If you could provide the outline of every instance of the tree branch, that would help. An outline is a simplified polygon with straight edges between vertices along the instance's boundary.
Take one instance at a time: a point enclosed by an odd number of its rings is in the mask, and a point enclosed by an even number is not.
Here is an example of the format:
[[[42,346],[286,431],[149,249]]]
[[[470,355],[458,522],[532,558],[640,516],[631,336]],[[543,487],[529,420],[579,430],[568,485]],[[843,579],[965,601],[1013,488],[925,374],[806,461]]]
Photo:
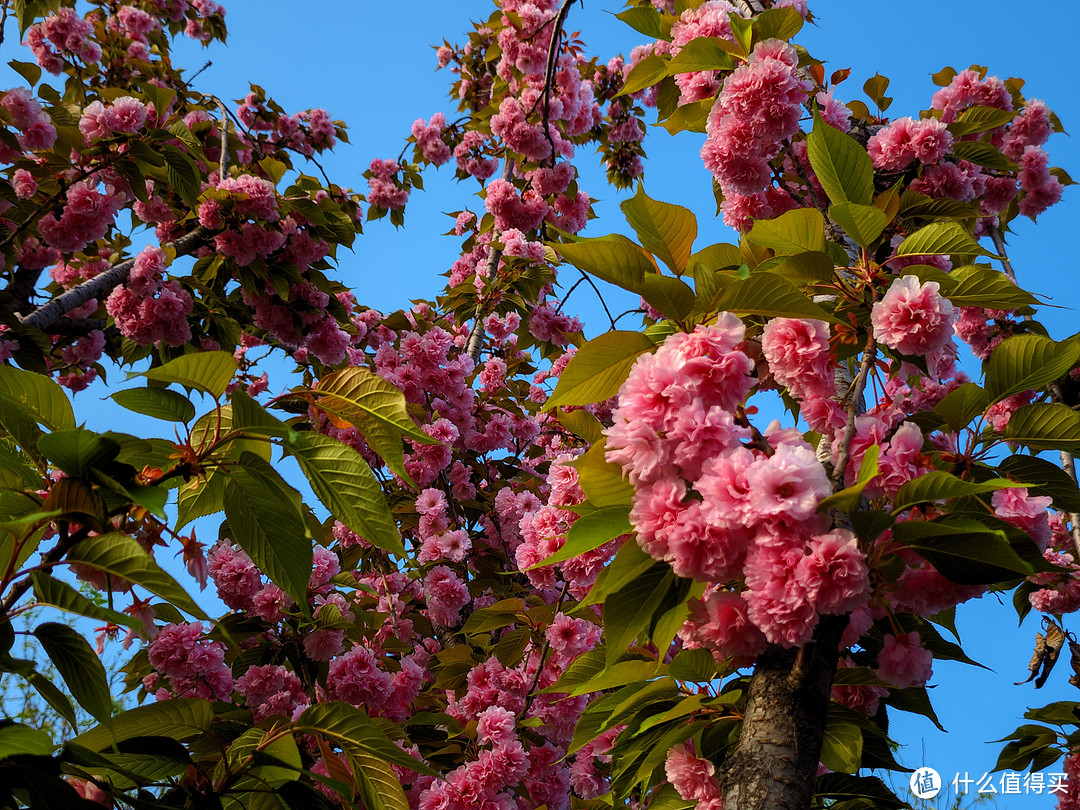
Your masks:
[[[554,24],[551,39],[548,50],[545,74],[545,82],[542,97],[543,104],[542,119],[544,135],[548,142],[551,150],[550,160],[553,166],[556,160],[556,151],[554,142],[551,136],[549,126],[550,100],[557,64],[559,47],[563,27],[568,16],[570,8],[577,0],[564,0],[554,19]]]
[[[125,281],[134,265],[136,259],[132,258],[119,264],[53,299],[26,316],[19,319],[21,324],[47,331],[62,317],[94,298],[101,298]],[[209,230],[200,226],[164,247],[170,247],[179,255],[188,255],[204,244],[210,234]]]
[[[482,300],[478,297],[474,313],[474,321],[469,336],[466,349],[468,355],[472,358],[474,366],[479,364],[483,343],[484,336]],[[487,278],[494,278],[502,252],[489,244],[489,252],[486,263]],[[509,182],[512,178],[514,169],[514,161],[508,156],[504,156],[504,166],[501,175],[502,179]],[[497,238],[497,233],[492,235]]]
[[[838,451],[837,461],[832,474],[832,480],[834,491],[838,491],[843,488],[844,475],[850,458],[850,447],[856,432],[856,418],[870,370],[876,357],[876,342],[872,332],[868,337],[864,351],[861,365],[852,389],[844,398],[847,412],[847,422]]]

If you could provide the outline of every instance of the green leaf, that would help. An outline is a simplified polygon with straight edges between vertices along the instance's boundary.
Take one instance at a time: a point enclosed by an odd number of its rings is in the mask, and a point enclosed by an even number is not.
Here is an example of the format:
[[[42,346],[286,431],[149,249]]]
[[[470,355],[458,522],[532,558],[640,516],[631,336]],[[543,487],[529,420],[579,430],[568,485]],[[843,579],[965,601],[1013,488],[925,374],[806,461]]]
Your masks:
[[[656,348],[656,344],[640,332],[612,331],[600,335],[581,346],[571,359],[560,376],[555,390],[543,407],[544,412],[559,406],[584,405],[603,401],[616,394],[639,356]]]
[[[265,407],[253,399],[243,389],[239,389],[230,394],[231,414],[231,429],[240,431],[244,433],[283,439],[289,439],[296,433],[293,429],[267,411]]]
[[[668,673],[673,679],[699,683],[708,683],[716,677],[716,663],[710,651],[703,648],[684,649],[677,653],[669,665]]]
[[[121,447],[118,443],[99,434],[83,429],[56,431],[41,437],[38,443],[39,450],[58,467],[73,476],[83,477],[93,468],[109,464],[119,453]]]
[[[1080,512],[1080,489],[1070,476],[1057,465],[1042,458],[1018,454],[1004,459],[999,466],[1001,472],[1031,485],[1028,490],[1031,495],[1052,497],[1054,507],[1066,512]]]
[[[66,583],[40,571],[34,571],[30,575],[33,586],[34,599],[37,604],[110,623],[129,627],[142,628],[142,622],[120,612],[99,606]]]
[[[969,255],[994,256],[982,248],[958,222],[934,222],[918,230],[905,238],[897,248],[896,257],[914,255]]]
[[[961,584],[987,584],[1010,581],[1033,574],[1031,566],[1018,556],[1009,544],[1003,533],[989,528],[976,520],[947,518],[939,521],[928,522],[911,520],[898,522],[893,527],[893,538],[902,545],[916,551],[930,562],[944,577]]]
[[[359,795],[365,807],[371,810],[409,810],[410,806],[400,783],[390,765],[377,757],[361,749],[356,749],[349,752],[349,758],[353,765],[353,773],[356,780]]]
[[[1062,450],[1075,454],[1080,453],[1080,414],[1061,404],[1055,403],[1040,403],[1021,407],[1011,417],[1005,431],[1005,439],[1011,442],[1026,446],[1034,451],[1053,450]]]
[[[57,687],[40,673],[36,671],[25,676],[27,681],[59,716],[63,718],[74,730],[78,724],[78,718],[70,699]]]
[[[663,35],[661,24],[661,18],[659,13],[655,8],[639,7],[628,9],[614,16],[624,22],[637,31],[652,39],[661,39]]]
[[[720,70],[731,70],[735,64],[731,55],[726,52],[717,44],[717,40],[711,37],[698,37],[687,43],[681,49],[668,63],[668,75],[675,75],[690,72]]]
[[[176,358],[158,367],[152,368],[145,372],[133,374],[129,376],[143,376],[150,380],[168,383],[174,383],[208,394],[216,399],[222,396],[237,370],[237,363],[232,354],[222,351],[190,353]]]
[[[581,612],[588,606],[604,602],[610,594],[619,590],[654,564],[655,560],[644,552],[636,542],[626,542],[621,547],[610,564],[603,568],[598,575],[596,581],[585,598],[580,601],[574,612]]]
[[[177,500],[177,530],[181,529],[195,519],[220,512],[224,509],[224,497],[225,475],[215,470],[204,479],[194,479],[180,488]]]
[[[285,448],[299,463],[313,490],[331,514],[364,539],[383,550],[404,557],[404,549],[397,527],[379,483],[363,458],[355,449],[331,437],[311,432],[300,432]]]
[[[577,696],[594,692],[618,687],[647,680],[656,675],[656,663],[645,660],[628,660],[615,663],[605,667],[594,676],[572,687],[569,683],[558,684],[552,687],[552,692],[565,692],[571,696]]]
[[[684,272],[692,252],[692,246],[697,234],[697,222],[692,212],[685,207],[652,199],[645,193],[643,184],[639,183],[635,196],[621,203],[620,207],[643,247],[662,260],[678,276]]]
[[[230,466],[224,492],[225,513],[234,539],[264,573],[302,608],[308,608],[307,587],[312,571],[313,559],[310,530],[304,517],[299,496],[266,461],[250,453],[243,452],[238,465]]]
[[[850,237],[861,247],[867,248],[877,240],[888,223],[888,217],[882,210],[872,205],[862,205],[854,203],[841,203],[833,206],[829,209],[829,216]]]
[[[951,152],[956,157],[983,167],[1005,172],[1016,171],[1017,166],[999,150],[990,144],[983,141],[958,141],[952,143]]]
[[[405,470],[403,461],[402,438],[406,437],[423,444],[439,444],[419,429],[408,413],[403,392],[365,367],[351,367],[328,375],[319,381],[318,387],[308,392],[318,396],[318,405],[330,414],[337,427],[354,426],[359,430],[372,449],[378,454],[392,471],[404,480],[411,483],[411,479]]]
[[[745,279],[733,282],[724,289],[716,305],[719,310],[732,312],[742,315],[757,315],[769,318],[782,317],[819,319],[829,321],[835,320],[828,312],[813,302],[791,283],[772,273],[753,273]]]
[[[634,493],[634,488],[623,476],[621,466],[607,462],[605,458],[606,443],[602,441],[595,444],[584,454],[570,464],[578,470],[579,482],[587,497],[590,504],[596,507],[603,507],[629,505]]]
[[[811,208],[799,208],[788,211],[773,219],[757,220],[746,238],[756,244],[772,249],[779,254],[812,251],[825,251],[824,218],[819,210]]]
[[[655,309],[669,318],[680,320],[686,317],[694,307],[696,299],[693,289],[682,280],[656,274],[650,274],[645,277],[641,291],[642,297]]]
[[[607,649],[607,658],[609,667],[644,632],[648,630],[656,609],[669,589],[674,583],[675,578],[670,566],[662,561],[656,563],[617,592],[609,596],[603,607],[603,620]]]
[[[964,383],[945,396],[934,409],[934,413],[943,418],[953,431],[959,431],[984,413],[989,404],[989,399],[985,390],[974,383]]]
[[[743,262],[742,255],[738,246],[726,243],[717,243],[706,247],[692,254],[688,260],[687,273],[696,276],[698,272],[721,270],[728,267],[739,267]]]
[[[658,56],[654,55],[644,59],[635,66],[627,76],[622,89],[617,95],[619,96],[631,94],[652,86],[656,84],[668,75],[669,61]]]
[[[50,430],[72,430],[77,427],[71,404],[62,387],[44,375],[26,371],[8,365],[0,366],[0,393],[9,397],[29,410],[35,420]]]
[[[207,616],[175,580],[157,566],[152,557],[131,537],[120,534],[107,534],[88,538],[77,543],[68,553],[66,561],[72,563],[81,563],[116,577],[120,577],[143,587],[152,593],[196,618],[208,620]]]
[[[37,84],[40,79],[42,71],[41,67],[36,64],[12,60],[7,64],[28,82],[27,83],[32,87]]]
[[[867,447],[862,458],[858,478],[855,484],[831,495],[822,500],[818,506],[818,512],[823,513],[830,509],[834,509],[848,513],[858,510],[862,503],[862,494],[868,484],[878,473],[878,465],[880,446],[876,444]]]
[[[629,519],[629,508],[625,505],[603,508],[587,512],[571,525],[564,545],[554,554],[546,558],[531,568],[547,566],[567,560],[597,548],[612,539],[632,530]]]
[[[0,761],[13,756],[24,755],[41,756],[46,757],[51,756],[54,745],[48,733],[42,730],[31,728],[24,725],[14,724],[0,727]]]
[[[873,200],[874,191],[872,162],[864,147],[848,135],[825,123],[819,112],[815,108],[813,129],[807,137],[808,158],[818,179],[832,203],[852,202],[862,205],[870,205]]]
[[[33,633],[44,649],[77,702],[99,722],[105,722],[112,714],[112,704],[111,691],[105,670],[98,656],[81,634],[63,623],[47,622],[37,626]]]
[[[174,422],[187,423],[194,419],[196,412],[194,405],[185,397],[179,393],[168,389],[144,387],[115,392],[110,398],[128,410],[155,418]]]
[[[603,280],[634,292],[640,292],[646,274],[654,273],[656,269],[652,260],[642,248],[624,236],[616,235],[567,243],[546,243],[572,265]]]
[[[62,518],[88,523],[98,531],[105,531],[105,524],[107,517],[105,506],[100,494],[92,488],[88,482],[80,478],[65,477],[59,480],[50,488],[48,496],[42,506],[42,512],[59,513]]]
[[[804,20],[796,9],[791,7],[769,9],[754,17],[754,41],[757,42],[773,38],[787,42],[803,28]]]
[[[201,190],[201,186],[198,169],[192,158],[175,146],[166,144],[159,146],[166,163],[166,175],[170,188],[178,194],[191,209],[197,207]]]
[[[825,724],[820,761],[833,772],[855,773],[861,768],[863,742],[861,729],[837,712],[831,710]]]
[[[349,754],[360,751],[376,756],[385,762],[395,764],[424,775],[438,775],[431,768],[396,746],[380,727],[359,709],[342,702],[326,702],[313,705],[306,709],[297,720],[294,729],[298,733],[316,734],[334,742]]]
[[[706,133],[708,117],[711,109],[712,98],[702,102],[696,102],[680,106],[667,118],[656,125],[666,129],[671,136],[684,131]]]
[[[214,715],[211,703],[205,700],[190,698],[175,698],[127,710],[76,737],[72,742],[92,751],[103,751],[117,744],[139,737],[166,737],[183,742],[199,737],[209,732]]]
[[[1049,338],[1034,334],[1023,334],[1009,337],[996,346],[986,364],[985,377],[985,386],[992,403],[1028,389],[1040,389],[1059,378],[1074,368],[1080,358],[1080,343],[1075,338],[1057,342]]]
[[[1037,306],[1041,303],[1034,295],[1013,283],[1002,273],[986,265],[969,265],[956,268],[948,275],[953,284],[942,285],[942,294],[956,306],[977,306],[993,309],[1014,309]]]
[[[768,270],[776,275],[801,281],[824,281],[831,282],[834,276],[835,268],[833,260],[826,252],[814,251],[809,251],[784,257],[780,262],[773,266]]]
[[[961,112],[955,121],[947,125],[949,132],[956,138],[993,129],[1008,123],[1017,115],[1016,111],[999,109],[995,107],[983,106],[973,106]]]
[[[591,444],[601,440],[603,435],[603,426],[595,416],[586,410],[579,409],[577,410],[556,412],[555,417],[561,425],[575,435]]]
[[[1023,486],[1006,479],[998,478],[977,482],[963,480],[947,472],[935,470],[907,482],[901,486],[895,497],[893,514],[897,515],[916,504],[935,501],[946,501],[968,496],[994,492],[1001,489]]]
[[[924,716],[931,720],[938,729],[945,733],[946,729],[941,724],[933,708],[926,688],[921,686],[902,689],[891,689],[885,699],[886,704],[900,710]]]

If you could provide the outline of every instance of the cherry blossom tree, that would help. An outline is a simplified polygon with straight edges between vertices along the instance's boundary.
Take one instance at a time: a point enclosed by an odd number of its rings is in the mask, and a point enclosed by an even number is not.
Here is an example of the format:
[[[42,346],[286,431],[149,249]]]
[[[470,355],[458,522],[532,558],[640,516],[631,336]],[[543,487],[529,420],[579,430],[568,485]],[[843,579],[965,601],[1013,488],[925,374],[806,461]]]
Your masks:
[[[1080,449],[1076,336],[1055,340],[1038,321],[1041,298],[1021,287],[1006,254],[1010,223],[1056,205],[1070,180],[1042,148],[1061,124],[1046,105],[980,67],[942,70],[925,110],[890,118],[881,77],[865,84],[874,112],[797,42],[810,13],[803,0],[632,0],[618,17],[650,43],[603,63],[568,30],[574,0],[503,0],[458,43],[437,48],[455,108],[418,119],[400,156],[371,160],[365,195],[332,183],[319,162],[348,132],[322,108],[287,112],[257,85],[236,105],[205,93],[171,61],[170,43],[181,34],[210,45],[225,38],[225,10],[210,0],[25,0],[12,6],[30,60],[10,62],[26,83],[0,95],[2,315],[0,326],[0,664],[80,732],[67,741],[13,720],[0,725],[0,794],[12,806],[247,807],[485,808],[906,807],[870,769],[903,770],[890,750],[889,713],[935,714],[925,689],[936,659],[969,660],[953,636],[956,606],[987,593],[1011,593],[1018,612],[1045,614],[1030,672],[1040,686],[1068,642],[1079,683],[1080,650],[1061,618],[1079,609],[1080,498],[1071,454]],[[379,313],[334,277],[340,249],[352,246],[365,219],[401,224],[427,169],[445,165],[465,184],[452,232],[462,243],[443,290],[401,312]],[[703,133],[700,162],[732,241],[700,246],[693,213],[645,193],[644,128]],[[1080,807],[1076,703],[1039,708],[1006,742],[998,767],[1043,769],[1062,758],[1072,780],[1059,806]],[[43,621],[30,632],[63,684],[12,653],[17,615],[45,606],[101,622],[101,645],[124,632],[126,690],[136,707],[119,712],[91,638],[63,622]],[[120,367],[132,373],[110,396],[119,407],[166,422],[174,440],[87,430],[76,417],[80,391]],[[614,285],[640,298],[638,329],[612,328],[590,341],[564,303],[575,284]],[[582,236],[594,203],[577,167],[596,151],[614,188],[635,190],[620,208],[634,236]],[[275,397],[263,357],[286,356],[298,370]],[[229,613],[210,618],[188,592],[211,584]],[[280,473],[285,456],[294,460],[317,505]],[[182,585],[155,557],[180,554],[190,581]],[[219,528],[208,548],[191,527],[211,518]],[[765,424],[758,405],[772,397],[785,416]],[[983,362],[976,379],[960,367],[962,351]]]

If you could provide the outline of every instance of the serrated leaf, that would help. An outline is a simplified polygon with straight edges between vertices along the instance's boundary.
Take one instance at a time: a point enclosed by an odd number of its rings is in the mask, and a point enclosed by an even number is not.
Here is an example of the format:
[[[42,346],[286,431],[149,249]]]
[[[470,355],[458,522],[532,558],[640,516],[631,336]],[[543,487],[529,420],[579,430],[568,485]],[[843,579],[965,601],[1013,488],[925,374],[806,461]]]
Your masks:
[[[1018,454],[1006,458],[998,465],[1001,472],[1030,485],[1028,491],[1030,495],[1052,497],[1054,507],[1066,512],[1080,512],[1080,489],[1070,476],[1054,463],[1037,457]]]
[[[660,39],[664,35],[661,26],[661,18],[659,13],[655,8],[639,7],[628,9],[614,16],[624,22],[637,31],[653,39]]]
[[[935,222],[924,227],[905,238],[897,248],[896,257],[914,255],[969,255],[994,256],[982,248],[958,222]]]
[[[834,317],[807,297],[791,283],[772,273],[752,273],[747,279],[733,282],[725,287],[716,303],[717,309],[743,315],[757,315],[769,318],[781,317],[817,319],[834,322]]]
[[[120,450],[118,443],[106,437],[85,429],[55,431],[41,437],[38,442],[38,448],[50,461],[70,475],[78,477],[84,476],[95,467],[104,465],[116,458]]]
[[[627,238],[619,235],[568,243],[546,243],[561,254],[564,260],[578,268],[608,282],[634,292],[640,292],[645,275],[656,271],[651,259],[642,248]]]
[[[584,405],[603,401],[616,394],[639,356],[656,348],[656,344],[640,332],[614,331],[603,334],[581,346],[571,359],[561,374],[555,390],[543,407],[545,412],[559,406]]]
[[[656,84],[668,75],[669,69],[669,61],[656,55],[647,57],[637,64],[626,77],[623,88],[617,95],[628,95],[652,86]]]
[[[867,248],[878,239],[888,222],[885,212],[873,205],[862,205],[854,203],[842,203],[832,206],[829,210],[829,216],[850,237],[861,247]]]
[[[353,766],[353,772],[360,798],[368,810],[409,810],[410,806],[400,782],[389,764],[361,749],[354,749],[349,752],[349,758]]]
[[[807,137],[808,158],[819,181],[832,203],[850,202],[865,205],[872,205],[874,192],[872,162],[864,147],[848,135],[825,123],[819,112],[815,108],[813,129]]]
[[[143,376],[148,379],[166,383],[174,383],[209,394],[216,399],[223,395],[237,369],[237,363],[232,354],[222,351],[213,351],[184,355],[162,365],[141,373],[136,373],[128,376]]]
[[[960,584],[987,584],[1010,581],[1033,574],[1031,566],[1018,556],[1001,532],[994,530],[975,520],[951,518],[932,522],[910,520],[896,523],[893,527],[893,538],[903,546],[913,549],[923,556],[945,577]]]
[[[421,774],[435,776],[436,772],[395,745],[380,727],[359,709],[342,702],[326,702],[309,706],[296,721],[294,730],[299,733],[317,734],[333,741],[348,753],[363,751],[378,757],[385,762],[395,764]]]
[[[855,773],[861,768],[863,742],[862,733],[859,727],[843,717],[836,711],[829,713],[824,730],[820,760],[826,767],[835,772]]]
[[[682,280],[656,274],[649,274],[644,279],[640,295],[654,308],[666,317],[679,321],[686,317],[693,309],[696,301],[693,289]]]
[[[104,751],[112,746],[137,737],[164,737],[183,742],[208,733],[214,715],[211,703],[205,700],[192,698],[175,698],[126,710],[98,726],[76,737],[72,742],[92,751]]]
[[[984,265],[969,265],[954,269],[949,275],[954,284],[942,286],[942,293],[956,306],[978,306],[991,309],[1014,309],[1039,305],[1039,300],[1029,292],[1014,284],[1002,273]]]
[[[1080,415],[1066,406],[1058,403],[1038,403],[1021,407],[1011,416],[1005,431],[1005,440],[1025,446],[1034,451],[1051,450],[1062,450],[1075,454],[1080,452]]]
[[[174,579],[158,567],[155,561],[133,538],[120,534],[107,534],[88,538],[79,542],[67,553],[66,562],[83,564],[109,574],[135,583],[187,613],[200,619],[209,619],[206,615]]]
[[[439,443],[419,429],[408,413],[403,393],[391,384],[366,368],[352,367],[331,374],[321,379],[317,387],[308,392],[317,396],[319,406],[344,421],[339,426],[351,424],[357,428],[371,447],[383,460],[392,471],[407,482],[412,482],[404,468],[402,444],[403,436],[426,445]]]
[[[990,144],[982,141],[955,141],[951,148],[952,154],[958,158],[983,167],[1005,172],[1016,171],[1017,166],[999,150]]]
[[[531,568],[536,568],[559,563],[593,550],[614,538],[630,532],[632,528],[629,521],[629,508],[625,506],[613,506],[599,509],[585,513],[572,524],[563,547]]]
[[[252,559],[255,565],[302,608],[308,608],[307,589],[312,570],[313,560],[310,530],[304,518],[299,496],[265,460],[245,451],[240,457],[239,464],[228,467],[224,493],[225,513],[234,539]]]
[[[116,392],[110,398],[128,410],[154,418],[181,423],[189,423],[196,414],[195,406],[185,397],[179,393],[170,389],[145,387],[129,389]]]
[[[165,143],[160,148],[166,163],[166,174],[170,188],[178,194],[191,209],[197,207],[201,190],[198,168],[191,158],[177,147]]]
[[[1016,111],[1006,110],[988,106],[972,106],[960,112],[955,121],[947,125],[948,130],[953,136],[958,138],[963,136],[995,129],[1008,123],[1017,115]]]
[[[672,57],[668,65],[668,75],[674,75],[698,71],[731,70],[735,64],[732,56],[721,48],[714,37],[698,37],[685,44],[676,55]]]
[[[0,761],[14,756],[25,755],[47,757],[52,754],[54,745],[48,733],[42,730],[31,728],[24,725],[14,724],[0,728]]]
[[[989,404],[987,392],[975,383],[964,383],[945,396],[934,408],[934,412],[945,420],[949,427],[955,431],[959,431],[984,413]]]
[[[621,203],[620,208],[637,235],[641,245],[660,259],[677,275],[682,274],[692,253],[692,246],[697,234],[697,221],[692,212],[685,207],[652,199],[644,191],[643,184],[639,183],[635,196]]]
[[[621,466],[605,461],[606,442],[597,442],[584,454],[571,463],[579,472],[579,482],[588,499],[589,503],[596,507],[605,507],[629,505],[634,493],[634,487],[623,477]]]
[[[700,683],[708,683],[716,677],[716,663],[710,651],[703,648],[683,649],[675,655],[668,668],[668,675],[674,679]]]
[[[555,416],[556,420],[565,428],[572,433],[590,444],[600,441],[603,435],[603,426],[595,416],[586,410],[582,409],[568,411],[556,411]]]
[[[16,368],[9,365],[2,365],[0,369],[0,393],[28,409],[35,420],[50,430],[72,430],[77,427],[71,404],[63,388],[46,376]]]
[[[996,346],[986,364],[985,377],[985,387],[992,404],[1013,394],[1032,389],[1039,389],[1061,377],[1075,367],[1080,357],[1080,343],[1075,338],[1057,342],[1044,336],[1032,334],[1022,334],[1007,338]]]
[[[33,571],[30,576],[33,587],[34,600],[37,604],[110,623],[129,627],[142,628],[142,622],[123,613],[99,606],[66,583],[40,571]]]
[[[805,23],[799,11],[792,7],[768,9],[754,17],[754,41],[757,42],[768,39],[779,39],[786,42],[799,33]]]
[[[315,493],[331,514],[364,539],[383,550],[404,557],[404,550],[398,530],[380,485],[364,459],[355,449],[331,437],[311,432],[300,432],[284,448],[295,457]]]
[[[99,722],[105,722],[112,714],[112,701],[108,678],[99,658],[81,633],[64,624],[46,621],[35,628],[33,634],[45,651],[76,701]]]
[[[947,472],[934,470],[907,482],[901,486],[894,498],[893,514],[898,515],[915,504],[936,501],[945,501],[978,494],[991,493],[1001,489],[1023,486],[1006,479],[997,478],[976,482],[963,480]]]
[[[814,251],[820,252],[825,250],[824,219],[820,211],[812,208],[799,208],[788,211],[773,219],[757,220],[747,236],[748,241],[772,249],[778,254]]]

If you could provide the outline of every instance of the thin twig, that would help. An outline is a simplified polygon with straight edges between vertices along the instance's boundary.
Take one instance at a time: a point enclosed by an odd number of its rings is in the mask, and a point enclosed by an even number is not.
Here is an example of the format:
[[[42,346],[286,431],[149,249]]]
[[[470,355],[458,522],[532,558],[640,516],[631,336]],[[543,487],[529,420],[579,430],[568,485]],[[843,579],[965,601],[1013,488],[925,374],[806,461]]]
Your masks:
[[[832,483],[835,492],[842,489],[847,464],[850,458],[850,448],[856,432],[856,418],[863,395],[870,370],[873,365],[876,355],[876,342],[872,332],[868,337],[864,350],[861,366],[852,390],[846,398],[847,421],[838,451],[837,461],[832,474]]]
[[[1007,255],[1005,243],[998,227],[993,225],[989,230],[990,235],[1000,258],[1004,274],[1013,284],[1017,284],[1015,272]]]
[[[227,129],[228,119],[228,112],[224,102],[218,99],[218,103],[221,114],[220,151],[219,170],[219,183],[225,179],[228,162]]]
[[[578,268],[583,278],[593,289],[596,293],[605,312],[609,319],[612,329],[616,329],[616,323],[601,293],[591,278],[583,271]]]
[[[2,46],[4,39],[4,31],[9,13],[7,0],[2,0],[2,11],[0,11],[0,46]]]
[[[554,25],[548,50],[545,74],[545,82],[542,96],[543,106],[542,119],[544,135],[548,142],[551,150],[550,160],[553,166],[556,160],[556,152],[555,145],[550,133],[549,119],[550,109],[550,99],[557,65],[559,48],[563,28],[571,6],[578,0],[564,0],[554,20]]]
[[[466,350],[468,355],[472,358],[474,365],[478,365],[482,351],[484,335],[483,318],[483,301],[478,297],[474,313],[474,321],[469,336]],[[494,278],[502,252],[489,243],[489,252],[486,264],[487,279]],[[509,182],[512,178],[514,170],[514,162],[507,154],[501,176],[504,181]],[[497,238],[498,234],[493,233],[493,237]]]
[[[134,265],[136,259],[132,258],[119,264],[53,299],[26,316],[19,319],[21,324],[46,331],[63,316],[94,298],[100,298],[125,281]],[[210,231],[200,226],[184,236],[166,245],[174,250],[178,256],[190,254],[205,243]]]

